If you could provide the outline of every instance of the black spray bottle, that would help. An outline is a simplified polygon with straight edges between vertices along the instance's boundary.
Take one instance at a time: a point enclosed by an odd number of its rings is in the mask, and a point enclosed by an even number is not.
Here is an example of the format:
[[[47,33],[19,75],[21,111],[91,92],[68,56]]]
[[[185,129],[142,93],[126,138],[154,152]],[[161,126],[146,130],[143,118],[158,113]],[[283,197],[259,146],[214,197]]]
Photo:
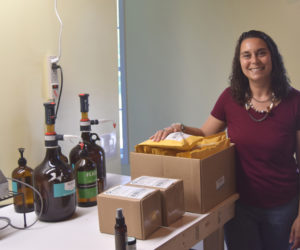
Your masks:
[[[115,234],[115,249],[118,250],[126,250],[127,244],[127,227],[125,223],[125,219],[123,215],[123,211],[122,208],[118,208],[116,211],[116,215]]]

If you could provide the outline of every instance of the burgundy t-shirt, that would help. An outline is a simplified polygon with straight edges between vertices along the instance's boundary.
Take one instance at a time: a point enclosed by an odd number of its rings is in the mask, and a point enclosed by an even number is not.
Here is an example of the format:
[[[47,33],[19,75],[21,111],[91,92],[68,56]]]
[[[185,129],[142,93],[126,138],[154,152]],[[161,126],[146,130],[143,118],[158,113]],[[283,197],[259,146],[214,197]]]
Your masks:
[[[251,119],[248,112],[258,119],[265,115],[256,112],[252,109],[247,110],[242,106],[233,100],[230,88],[226,88],[217,101],[211,113],[216,118],[226,123],[228,135],[231,140],[236,146],[237,189],[240,194],[240,200],[244,203],[253,206],[267,208],[274,207],[286,203],[298,194],[298,179],[299,181],[297,166],[294,156],[296,148],[296,131],[300,129],[300,93],[297,89],[292,88],[287,98],[281,101],[278,106],[274,107],[266,119],[260,122],[256,122]]]

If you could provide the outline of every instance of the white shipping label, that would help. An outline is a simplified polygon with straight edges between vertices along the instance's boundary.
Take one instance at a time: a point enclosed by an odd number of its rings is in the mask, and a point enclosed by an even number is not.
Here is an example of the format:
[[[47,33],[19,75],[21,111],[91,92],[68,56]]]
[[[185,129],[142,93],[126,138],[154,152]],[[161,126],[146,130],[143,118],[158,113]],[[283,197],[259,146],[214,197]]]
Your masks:
[[[149,194],[155,191],[153,189],[143,188],[134,187],[128,186],[119,185],[110,189],[103,193],[105,194],[115,196],[130,198],[138,199],[139,200],[145,197]]]
[[[176,179],[172,179],[156,177],[142,176],[140,177],[139,177],[130,182],[130,184],[140,185],[152,187],[163,188],[167,188],[177,181]]]
[[[221,187],[222,189],[222,187],[225,183],[225,177],[223,176],[219,178],[216,182],[216,188],[218,191]]]

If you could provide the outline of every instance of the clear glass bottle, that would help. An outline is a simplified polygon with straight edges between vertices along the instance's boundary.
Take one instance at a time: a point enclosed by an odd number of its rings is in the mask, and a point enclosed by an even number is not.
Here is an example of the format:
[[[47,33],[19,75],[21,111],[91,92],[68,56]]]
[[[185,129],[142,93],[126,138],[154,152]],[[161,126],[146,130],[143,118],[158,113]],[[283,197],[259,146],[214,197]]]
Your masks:
[[[96,197],[98,193],[97,188],[97,167],[96,163],[91,160],[88,156],[87,145],[81,142],[80,147],[81,145],[80,159],[76,162],[75,167],[76,189],[78,206],[83,207],[88,207],[97,205]]]
[[[80,126],[81,136],[83,143],[87,145],[88,156],[89,156],[91,160],[95,162],[97,166],[97,179],[98,193],[101,193],[103,191],[106,184],[106,174],[105,153],[102,147],[97,144],[96,141],[100,140],[99,136],[95,133],[91,133],[91,125],[98,124],[98,120],[90,120],[88,117],[89,105],[88,100],[89,94],[80,94],[80,103],[81,115]],[[81,149],[79,143],[70,151],[69,158],[71,166],[74,168],[76,163],[80,158]]]
[[[45,141],[46,153],[44,160],[34,169],[33,175],[34,187],[41,193],[43,200],[43,206],[40,220],[52,222],[65,220],[72,216],[76,208],[76,203],[75,182],[74,173],[70,165],[66,164],[60,157],[58,147],[57,136],[54,128],[55,122],[55,103],[45,103],[46,123]],[[35,210],[38,215],[41,210],[41,202],[37,196],[35,199]]]
[[[17,213],[25,213],[34,211],[34,197],[33,190],[29,187],[25,186],[25,185],[13,180],[12,183],[12,189],[14,193],[14,199],[13,197],[14,204],[14,208]],[[12,178],[23,182],[32,186],[33,184],[32,177],[33,171],[30,167],[26,166],[27,162],[23,155],[25,149],[23,148],[19,148],[20,156],[18,163],[19,166],[15,169],[13,170],[12,174]]]

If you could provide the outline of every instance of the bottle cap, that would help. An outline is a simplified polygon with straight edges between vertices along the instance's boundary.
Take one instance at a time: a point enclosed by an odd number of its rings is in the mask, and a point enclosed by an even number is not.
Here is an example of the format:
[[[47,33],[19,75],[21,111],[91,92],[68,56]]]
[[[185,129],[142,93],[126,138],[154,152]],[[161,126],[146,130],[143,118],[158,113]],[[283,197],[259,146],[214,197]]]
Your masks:
[[[136,243],[136,238],[134,237],[128,237],[127,244],[130,245],[135,245]]]
[[[18,149],[19,151],[21,156],[18,161],[19,166],[26,166],[27,161],[26,160],[23,156],[23,155],[25,148],[20,148]]]

